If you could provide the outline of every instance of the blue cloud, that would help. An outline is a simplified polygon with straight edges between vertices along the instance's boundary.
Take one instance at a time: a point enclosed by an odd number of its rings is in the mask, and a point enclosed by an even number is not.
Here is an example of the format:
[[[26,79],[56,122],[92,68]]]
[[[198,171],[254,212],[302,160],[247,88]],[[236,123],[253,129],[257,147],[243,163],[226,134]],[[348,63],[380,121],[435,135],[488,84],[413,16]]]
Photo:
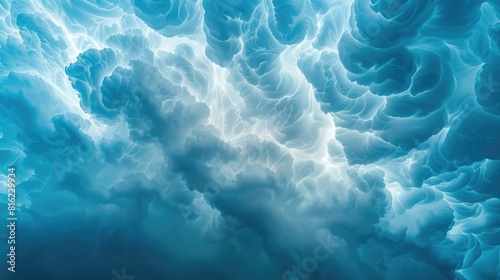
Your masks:
[[[16,167],[18,219],[17,274],[18,279],[112,279],[126,273],[139,279],[447,279],[498,279],[499,249],[500,115],[500,5],[495,1],[313,0],[295,1],[138,1],[134,0],[80,1],[0,1],[0,167]],[[7,196],[0,197],[0,208],[7,208]],[[8,270],[1,270],[0,277],[11,279]]]

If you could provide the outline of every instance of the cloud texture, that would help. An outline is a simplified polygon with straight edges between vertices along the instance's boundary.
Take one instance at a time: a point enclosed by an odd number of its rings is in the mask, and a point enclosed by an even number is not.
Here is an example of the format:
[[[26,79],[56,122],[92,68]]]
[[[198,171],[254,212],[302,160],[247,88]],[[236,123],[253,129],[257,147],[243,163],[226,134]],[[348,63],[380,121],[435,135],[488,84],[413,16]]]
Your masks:
[[[252,0],[164,0],[0,1],[0,153],[1,181],[5,183],[8,166],[17,168],[18,238],[18,271],[14,276],[2,268],[1,279],[109,279],[122,268],[138,279],[320,279],[500,279],[500,5],[495,0],[370,0]],[[7,196],[1,196],[0,209],[7,209]]]

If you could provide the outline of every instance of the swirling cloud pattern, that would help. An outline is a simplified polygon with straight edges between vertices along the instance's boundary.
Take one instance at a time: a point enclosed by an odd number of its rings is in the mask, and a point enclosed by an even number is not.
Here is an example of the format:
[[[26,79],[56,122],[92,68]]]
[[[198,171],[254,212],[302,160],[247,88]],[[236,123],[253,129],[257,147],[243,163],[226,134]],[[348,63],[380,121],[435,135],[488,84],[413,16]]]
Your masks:
[[[137,279],[500,279],[500,4],[494,0],[345,0],[254,0],[198,0],[162,1],[144,0],[20,1],[0,0],[0,165],[3,170],[15,165],[18,179],[18,270],[14,277],[4,268],[1,279],[111,279],[122,267]],[[7,196],[1,196],[0,209],[7,209]]]

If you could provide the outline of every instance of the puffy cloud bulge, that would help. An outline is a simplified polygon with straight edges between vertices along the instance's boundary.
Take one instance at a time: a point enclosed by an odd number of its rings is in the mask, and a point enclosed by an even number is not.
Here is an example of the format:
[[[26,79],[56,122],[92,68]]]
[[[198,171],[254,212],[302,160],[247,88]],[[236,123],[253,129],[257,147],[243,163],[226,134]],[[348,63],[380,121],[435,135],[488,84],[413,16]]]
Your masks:
[[[126,0],[46,1],[0,1],[0,166],[16,166],[18,182],[18,253],[20,279],[112,279],[111,270],[125,267],[128,274],[140,279],[496,279],[500,277],[500,38],[500,6],[497,1],[406,0],[180,1]],[[7,208],[7,196],[1,197],[0,207]]]

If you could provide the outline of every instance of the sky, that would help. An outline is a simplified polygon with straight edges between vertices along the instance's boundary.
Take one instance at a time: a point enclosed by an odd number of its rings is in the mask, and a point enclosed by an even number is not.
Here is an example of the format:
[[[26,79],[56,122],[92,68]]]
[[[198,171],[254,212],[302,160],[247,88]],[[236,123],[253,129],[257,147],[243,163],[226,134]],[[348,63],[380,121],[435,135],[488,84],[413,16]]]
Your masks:
[[[0,0],[0,222],[0,279],[225,280],[500,279],[500,2],[493,0],[83,0]],[[8,271],[8,214],[8,168],[14,167],[16,182],[16,273]]]

